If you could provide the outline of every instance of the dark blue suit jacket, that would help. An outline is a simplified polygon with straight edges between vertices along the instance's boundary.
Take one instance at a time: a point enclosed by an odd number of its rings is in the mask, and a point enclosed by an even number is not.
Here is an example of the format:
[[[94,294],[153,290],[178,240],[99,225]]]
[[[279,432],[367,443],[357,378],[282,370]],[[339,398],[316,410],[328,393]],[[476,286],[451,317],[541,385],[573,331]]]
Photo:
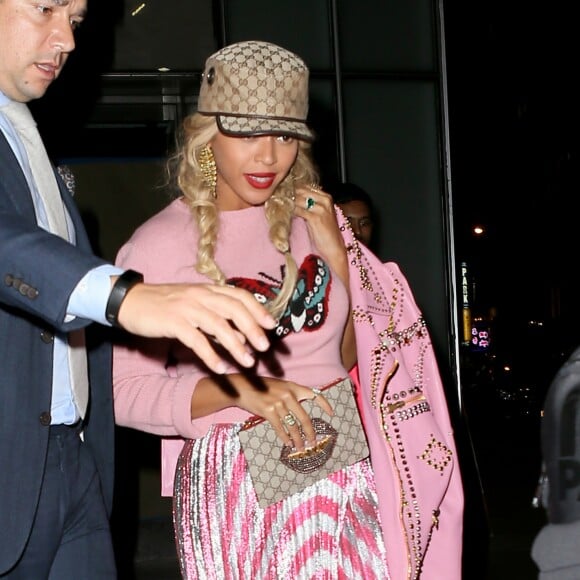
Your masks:
[[[112,503],[114,430],[111,375],[111,346],[102,339],[104,328],[83,319],[76,319],[67,325],[63,323],[67,304],[72,291],[80,279],[91,269],[106,262],[94,255],[73,198],[58,177],[62,196],[76,228],[77,242],[76,247],[38,227],[30,192],[18,162],[0,130],[0,574],[12,567],[20,556],[30,533],[42,483],[48,440],[47,415],[50,411],[53,346],[51,339],[53,332],[86,327],[91,395],[85,430],[85,441],[94,453],[109,511]]]

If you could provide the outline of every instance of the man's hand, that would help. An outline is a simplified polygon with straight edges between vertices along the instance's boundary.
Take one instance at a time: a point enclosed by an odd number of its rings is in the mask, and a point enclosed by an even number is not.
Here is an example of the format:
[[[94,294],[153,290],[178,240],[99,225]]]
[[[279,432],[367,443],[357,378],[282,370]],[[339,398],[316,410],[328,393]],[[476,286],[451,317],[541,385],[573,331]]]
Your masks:
[[[260,351],[268,350],[269,344],[263,329],[272,329],[277,324],[262,305],[247,291],[238,288],[205,284],[165,284],[161,285],[137,284],[127,294],[121,305],[118,316],[118,322],[124,329],[139,336],[175,338],[194,351],[210,369],[219,374],[225,372],[226,366],[210,344],[209,337],[218,342],[243,366],[248,367],[254,365],[254,357],[250,354],[246,341],[246,337],[253,347]]]

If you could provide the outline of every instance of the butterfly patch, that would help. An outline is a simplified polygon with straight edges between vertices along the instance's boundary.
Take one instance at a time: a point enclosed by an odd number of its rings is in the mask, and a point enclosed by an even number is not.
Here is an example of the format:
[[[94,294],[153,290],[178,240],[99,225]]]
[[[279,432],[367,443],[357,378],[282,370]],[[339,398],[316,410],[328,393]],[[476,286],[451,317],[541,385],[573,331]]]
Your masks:
[[[331,285],[331,275],[328,265],[318,256],[310,254],[304,260],[299,269],[298,277],[295,289],[287,308],[281,317],[275,331],[277,336],[286,336],[289,332],[313,331],[322,325],[326,319],[328,307],[328,301]],[[274,280],[269,276],[263,273],[259,273],[262,278],[272,281],[238,277],[228,279],[227,283],[250,291],[260,303],[264,304],[272,300],[279,294],[282,282]]]

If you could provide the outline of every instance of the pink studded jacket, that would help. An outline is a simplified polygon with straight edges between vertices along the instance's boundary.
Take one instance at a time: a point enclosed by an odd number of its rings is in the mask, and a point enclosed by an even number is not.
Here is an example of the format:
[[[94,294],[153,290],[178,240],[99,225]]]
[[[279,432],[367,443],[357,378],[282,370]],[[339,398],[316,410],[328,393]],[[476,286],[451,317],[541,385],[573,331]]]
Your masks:
[[[461,580],[461,572],[463,505],[463,491],[455,444],[444,391],[427,328],[405,278],[396,264],[382,262],[354,238],[339,210],[337,216],[347,245],[350,267],[350,287],[357,346],[358,364],[350,374],[359,386],[357,393],[371,452],[371,458],[376,480],[390,574],[393,580]]]

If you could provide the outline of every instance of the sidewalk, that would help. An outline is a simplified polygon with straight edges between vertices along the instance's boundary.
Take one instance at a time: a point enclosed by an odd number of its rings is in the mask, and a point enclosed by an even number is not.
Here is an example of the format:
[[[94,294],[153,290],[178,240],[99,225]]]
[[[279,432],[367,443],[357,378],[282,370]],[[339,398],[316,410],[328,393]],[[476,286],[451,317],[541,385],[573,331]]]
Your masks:
[[[135,572],[136,580],[180,580],[181,576],[179,570],[174,543],[172,522],[170,516],[164,519],[145,520],[140,523],[138,545],[135,560]]]

